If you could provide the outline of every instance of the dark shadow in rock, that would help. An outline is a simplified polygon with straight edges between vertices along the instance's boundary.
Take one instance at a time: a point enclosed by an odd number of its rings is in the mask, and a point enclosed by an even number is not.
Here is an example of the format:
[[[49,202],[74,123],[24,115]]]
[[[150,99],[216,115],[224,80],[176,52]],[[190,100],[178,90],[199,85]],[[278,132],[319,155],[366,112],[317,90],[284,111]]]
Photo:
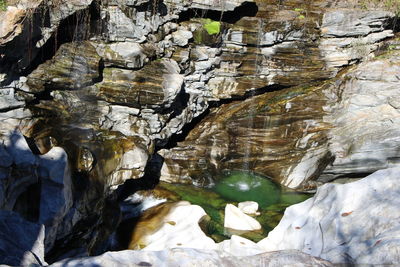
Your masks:
[[[27,221],[18,214],[12,211],[0,210],[0,264],[15,266],[41,265],[45,264],[43,257],[44,249],[44,227],[41,225]]]
[[[228,23],[233,24],[240,20],[241,18],[246,17],[254,17],[258,12],[258,7],[256,3],[252,2],[244,2],[243,4],[237,7],[232,11],[225,11],[223,12],[214,10],[210,10],[195,8],[191,8],[184,12],[180,13],[178,22],[188,21],[193,18],[207,18],[211,19],[215,21],[220,21]]]
[[[266,93],[271,92],[282,90],[289,87],[278,85],[272,85],[264,87],[255,89],[247,92],[242,96],[234,96],[228,99],[221,99],[218,101],[209,101],[209,108],[204,112],[200,115],[194,118],[191,122],[186,124],[182,129],[180,134],[176,134],[172,136],[167,140],[156,140],[156,150],[163,149],[170,149],[177,146],[177,143],[185,140],[188,135],[204,118],[206,118],[209,113],[211,108],[216,108],[224,104],[228,104],[237,101],[243,101],[249,98]]]
[[[124,184],[119,186],[114,192],[114,194],[118,201],[122,201],[137,191],[142,190],[147,190],[152,189],[158,184],[161,174],[161,168],[164,161],[162,157],[158,154],[154,154],[148,162],[145,168],[144,176],[138,179],[133,179],[127,180]]]
[[[151,0],[136,7],[135,7],[138,12],[151,12],[152,15],[155,15],[157,12],[160,16],[164,16],[168,14],[168,10],[166,5],[163,2],[163,0]]]
[[[2,195],[0,202],[1,209],[0,214],[0,264],[6,264],[15,266],[40,265],[44,265],[44,255],[46,250],[45,241],[50,230],[53,225],[53,216],[66,206],[64,196],[54,197],[56,195],[60,195],[60,191],[66,186],[64,179],[58,176],[60,168],[65,168],[65,155],[60,154],[60,158],[46,157],[41,157],[33,153],[27,144],[26,140],[18,130],[14,130],[8,138],[9,142],[0,145],[0,152],[1,166],[0,174],[4,182],[0,188]],[[46,194],[50,192],[55,194]]]

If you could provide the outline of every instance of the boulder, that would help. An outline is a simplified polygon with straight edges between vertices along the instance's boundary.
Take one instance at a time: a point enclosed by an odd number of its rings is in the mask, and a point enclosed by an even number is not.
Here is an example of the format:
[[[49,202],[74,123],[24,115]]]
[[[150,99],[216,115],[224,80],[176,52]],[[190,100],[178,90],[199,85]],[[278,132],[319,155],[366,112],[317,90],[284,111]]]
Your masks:
[[[303,202],[287,208],[279,225],[257,244],[268,251],[296,249],[315,256],[320,257],[337,264],[341,263],[350,264],[383,264],[396,265],[400,263],[400,259],[397,248],[399,244],[399,228],[398,223],[400,216],[398,208],[400,204],[400,188],[398,184],[398,178],[400,174],[400,168],[392,168],[378,171],[358,181],[346,184],[326,184],[318,188],[315,196]]]
[[[258,209],[258,203],[253,201],[244,201],[246,202],[242,202],[238,203],[238,207],[242,212],[246,214],[253,215],[259,214]]]
[[[179,73],[180,70],[178,65],[174,60],[168,59],[164,59],[159,61],[154,61],[138,71],[116,68],[106,68],[103,73],[104,77],[103,82],[96,84],[99,97],[110,103],[122,104],[123,103],[129,106],[145,108],[161,108],[170,107],[177,95],[181,90],[183,82],[183,78]]]
[[[142,216],[143,219],[139,222],[135,228],[130,246],[131,249],[143,248],[143,250],[150,251],[162,250],[171,248],[182,247],[202,249],[214,249],[216,246],[214,241],[205,235],[198,224],[201,218],[206,215],[205,211],[199,206],[193,205],[185,201],[181,201],[176,203],[162,204],[157,208],[149,209],[146,214],[156,211],[157,213],[156,221],[150,216],[146,215]],[[147,216],[150,220],[146,221]],[[163,210],[160,210],[160,206]]]
[[[1,264],[14,266],[47,265],[44,259],[44,255],[45,251],[44,247],[45,229],[44,225],[31,222],[24,220],[18,213],[2,210],[0,212],[0,252]]]
[[[250,231],[259,230],[262,228],[259,222],[253,218],[249,216],[244,213],[238,208],[231,204],[227,204],[225,208],[225,210],[224,227],[227,228],[235,230]]]
[[[96,80],[100,78],[99,67],[101,57],[97,53],[95,47],[88,42],[75,42],[71,43],[63,44],[52,59],[42,64],[30,74],[28,76],[27,82],[30,92],[37,93],[47,90],[75,90],[94,84]]]
[[[326,261],[295,250],[264,253],[252,256],[244,257],[232,256],[213,250],[204,250],[185,248],[175,248],[161,251],[130,251],[108,252],[99,256],[74,259],[68,259],[55,263],[49,266],[56,267],[66,267],[78,265],[92,267],[103,267],[116,265],[161,266],[166,264],[169,266],[180,266],[184,267],[195,266],[210,266],[214,267],[221,266],[230,266],[234,267],[251,266],[264,266],[268,267],[279,266],[295,266],[304,267],[308,266],[329,267],[334,266]]]
[[[397,89],[400,84],[399,74],[400,54],[398,50],[389,51],[389,55],[383,55],[372,61],[362,63],[355,69],[347,74],[334,91],[328,90],[327,95],[337,103],[325,109],[330,113],[323,120],[333,125],[328,134],[329,138],[329,149],[336,159],[324,171],[320,177],[320,181],[328,181],[338,177],[348,177],[361,176],[366,173],[371,173],[377,170],[400,165],[400,153],[398,149],[400,142],[399,136],[400,118],[400,112],[394,100],[400,97],[399,91]]]

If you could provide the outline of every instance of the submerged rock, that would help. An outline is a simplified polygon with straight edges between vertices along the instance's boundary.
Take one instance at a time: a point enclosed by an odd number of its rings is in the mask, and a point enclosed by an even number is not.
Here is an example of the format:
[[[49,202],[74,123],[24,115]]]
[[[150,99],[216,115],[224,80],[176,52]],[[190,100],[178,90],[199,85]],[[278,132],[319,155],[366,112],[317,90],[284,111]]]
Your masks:
[[[399,241],[399,232],[398,221],[400,217],[399,211],[400,189],[398,185],[398,178],[400,174],[400,168],[393,168],[378,171],[363,179],[355,182],[342,185],[336,184],[326,184],[318,188],[316,195],[312,198],[287,209],[283,218],[277,227],[269,233],[268,237],[257,244],[268,251],[296,249],[317,257],[321,257],[335,263],[368,264],[399,264],[400,260],[398,251]]]

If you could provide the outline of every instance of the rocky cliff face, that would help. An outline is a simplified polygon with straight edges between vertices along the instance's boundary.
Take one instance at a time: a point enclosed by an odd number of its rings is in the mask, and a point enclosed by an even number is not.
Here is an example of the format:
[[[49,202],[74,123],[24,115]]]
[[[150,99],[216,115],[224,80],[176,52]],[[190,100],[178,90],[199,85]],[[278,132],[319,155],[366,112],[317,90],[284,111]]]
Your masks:
[[[386,42],[393,36],[393,13],[380,10],[366,11],[346,1],[241,1],[166,0],[162,1],[94,1],[36,2],[21,1],[1,12],[0,35],[0,203],[2,209],[16,213],[32,223],[38,236],[44,240],[44,249],[49,261],[57,259],[66,247],[77,247],[75,253],[97,254],[104,251],[104,242],[120,219],[115,201],[118,191],[113,191],[126,181],[136,179],[135,189],[154,184],[160,171],[163,181],[204,184],[212,183],[215,175],[226,169],[250,170],[269,177],[285,186],[298,189],[314,188],[318,183],[341,177],[353,177],[398,164],[398,105],[396,89],[399,81],[397,41]],[[390,52],[372,61],[379,51],[386,49]],[[156,152],[163,157],[164,165],[160,168],[154,162],[160,165]],[[39,249],[34,254],[43,262],[43,252]],[[7,264],[20,264],[16,258],[10,258]]]

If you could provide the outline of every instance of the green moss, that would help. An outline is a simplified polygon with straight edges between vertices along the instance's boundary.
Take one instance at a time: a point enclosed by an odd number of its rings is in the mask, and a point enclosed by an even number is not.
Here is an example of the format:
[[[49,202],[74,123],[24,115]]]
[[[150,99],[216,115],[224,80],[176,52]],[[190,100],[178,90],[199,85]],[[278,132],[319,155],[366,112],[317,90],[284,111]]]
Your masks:
[[[305,16],[304,15],[300,15],[299,14],[298,19],[305,19]]]
[[[294,11],[299,12],[301,12],[305,10],[301,8],[300,8],[295,8]]]
[[[211,35],[219,34],[221,29],[221,25],[220,22],[211,20],[212,19],[204,19],[203,22],[203,27],[207,32],[210,36]]]
[[[0,0],[0,11],[6,11],[7,9],[7,1],[5,0]]]

